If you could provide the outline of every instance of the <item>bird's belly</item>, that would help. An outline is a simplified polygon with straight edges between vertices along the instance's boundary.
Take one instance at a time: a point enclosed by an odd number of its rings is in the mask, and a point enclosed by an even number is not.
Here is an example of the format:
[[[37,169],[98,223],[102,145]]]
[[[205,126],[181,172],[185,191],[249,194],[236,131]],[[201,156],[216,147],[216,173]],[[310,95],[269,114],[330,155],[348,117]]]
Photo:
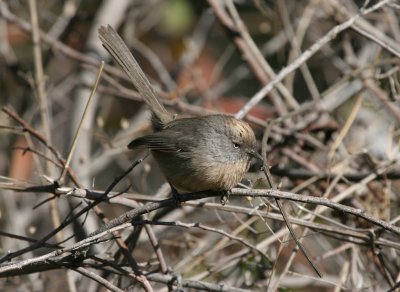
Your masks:
[[[217,162],[211,158],[202,157],[198,159],[190,159],[186,157],[166,152],[152,151],[155,158],[161,170],[170,184],[171,184],[176,188],[178,192],[194,192],[210,190],[229,190],[238,184],[249,168],[249,160],[240,160],[232,162]]]

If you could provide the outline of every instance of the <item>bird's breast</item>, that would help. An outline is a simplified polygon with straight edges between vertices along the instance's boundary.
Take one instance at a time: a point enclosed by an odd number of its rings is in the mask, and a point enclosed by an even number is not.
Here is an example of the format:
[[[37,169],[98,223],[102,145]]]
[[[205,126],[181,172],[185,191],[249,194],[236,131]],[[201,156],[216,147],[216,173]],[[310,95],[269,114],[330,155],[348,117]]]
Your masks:
[[[229,190],[238,184],[249,168],[249,160],[244,159],[226,162],[217,162],[212,156],[206,155],[199,156],[182,153],[173,153],[154,151],[152,152],[161,170],[164,174],[169,183],[173,185],[179,192],[193,192],[211,190]]]

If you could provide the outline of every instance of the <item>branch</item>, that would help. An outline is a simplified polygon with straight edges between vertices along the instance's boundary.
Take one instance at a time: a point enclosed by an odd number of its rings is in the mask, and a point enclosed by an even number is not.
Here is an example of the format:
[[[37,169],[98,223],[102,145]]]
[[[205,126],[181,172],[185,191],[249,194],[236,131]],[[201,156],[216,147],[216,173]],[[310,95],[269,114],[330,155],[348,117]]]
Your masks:
[[[343,31],[351,27],[355,22],[358,19],[362,16],[364,16],[374,11],[391,2],[391,0],[384,0],[379,2],[370,8],[364,10],[350,18],[346,21],[341,24],[336,26],[329,31],[325,36],[321,38],[308,49],[304,52],[289,65],[281,70],[271,81],[254,95],[243,107],[236,115],[237,118],[242,118],[259,102],[269,93],[273,90],[275,86],[281,82],[287,75],[291,73],[295,70],[299,68],[302,64],[308,60],[324,46],[331,41],[336,38],[337,35]]]

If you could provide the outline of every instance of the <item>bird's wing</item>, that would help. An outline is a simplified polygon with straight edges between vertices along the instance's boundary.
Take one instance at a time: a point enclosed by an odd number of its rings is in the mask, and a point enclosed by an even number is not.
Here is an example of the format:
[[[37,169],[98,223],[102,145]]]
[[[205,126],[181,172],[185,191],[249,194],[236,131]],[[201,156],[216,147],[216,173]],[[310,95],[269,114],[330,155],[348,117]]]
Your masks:
[[[147,148],[153,150],[172,152],[182,151],[183,150],[179,145],[183,138],[181,133],[170,131],[161,131],[137,138],[128,144],[128,149],[143,148]]]

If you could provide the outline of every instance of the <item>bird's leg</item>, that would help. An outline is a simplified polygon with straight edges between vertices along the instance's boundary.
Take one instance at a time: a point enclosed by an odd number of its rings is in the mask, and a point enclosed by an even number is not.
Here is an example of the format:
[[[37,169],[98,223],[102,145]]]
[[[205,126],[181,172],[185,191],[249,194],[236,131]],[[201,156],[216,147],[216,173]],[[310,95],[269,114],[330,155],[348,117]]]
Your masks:
[[[174,188],[172,184],[170,184],[172,197],[174,199],[176,207],[180,207],[182,202],[181,201],[180,195],[176,189]]]

